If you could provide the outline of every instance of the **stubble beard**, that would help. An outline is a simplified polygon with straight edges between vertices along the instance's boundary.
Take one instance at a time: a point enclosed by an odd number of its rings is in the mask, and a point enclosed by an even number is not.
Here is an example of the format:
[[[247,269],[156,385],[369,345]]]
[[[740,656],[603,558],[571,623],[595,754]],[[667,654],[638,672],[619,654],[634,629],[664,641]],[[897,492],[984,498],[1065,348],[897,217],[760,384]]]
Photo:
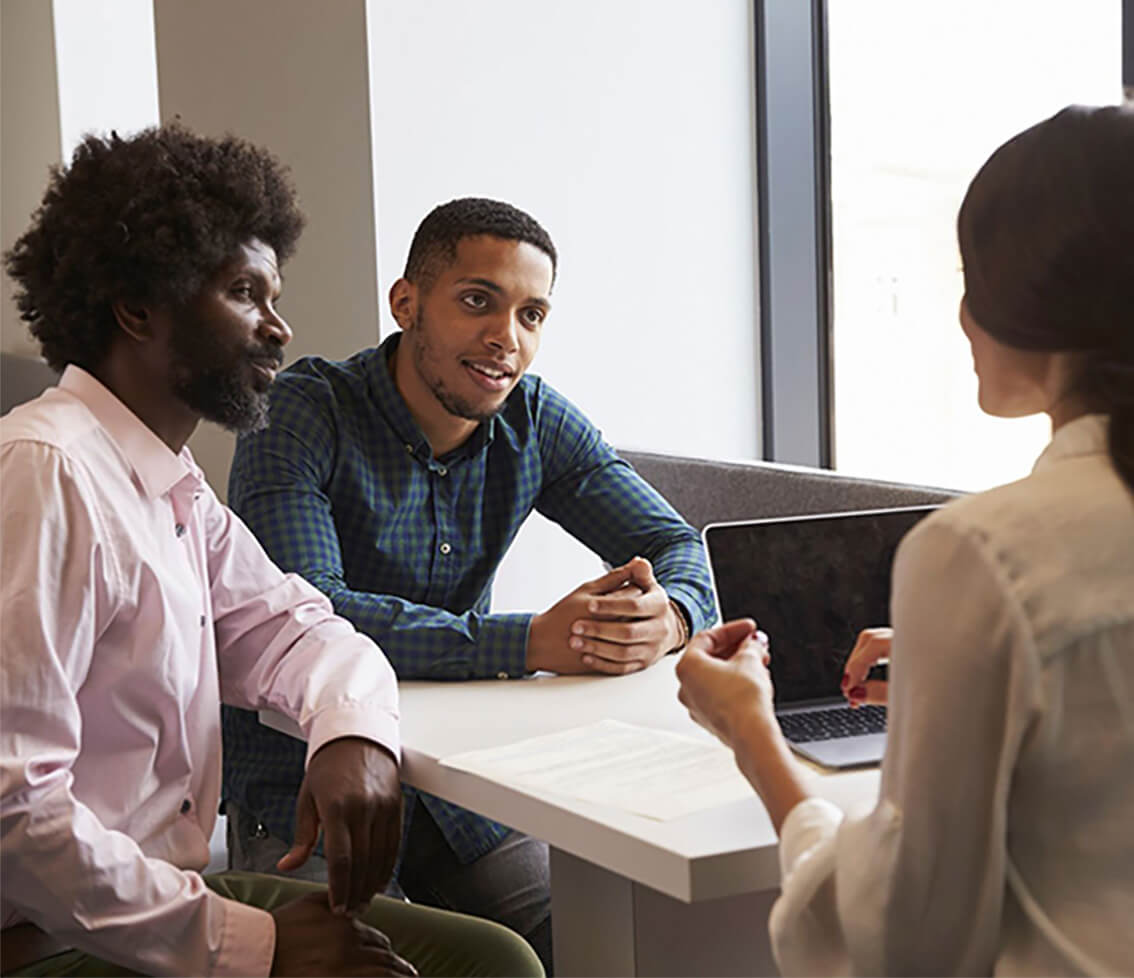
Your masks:
[[[431,364],[437,357],[424,323],[423,315],[419,311],[415,324],[416,340],[413,344],[413,359],[416,370],[432,394],[449,414],[467,420],[482,423],[491,419],[502,409],[505,401],[490,409],[480,409],[468,400],[446,388],[442,379],[433,369]]]

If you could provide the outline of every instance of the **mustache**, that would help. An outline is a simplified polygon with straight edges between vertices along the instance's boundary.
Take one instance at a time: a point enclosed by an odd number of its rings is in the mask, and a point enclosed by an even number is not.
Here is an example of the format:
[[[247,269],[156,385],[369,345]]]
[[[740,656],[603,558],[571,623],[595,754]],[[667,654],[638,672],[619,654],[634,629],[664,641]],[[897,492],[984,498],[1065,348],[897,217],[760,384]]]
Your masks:
[[[284,354],[282,346],[271,344],[266,344],[252,348],[249,352],[249,359],[255,362],[262,363],[274,370],[281,368],[284,361]]]

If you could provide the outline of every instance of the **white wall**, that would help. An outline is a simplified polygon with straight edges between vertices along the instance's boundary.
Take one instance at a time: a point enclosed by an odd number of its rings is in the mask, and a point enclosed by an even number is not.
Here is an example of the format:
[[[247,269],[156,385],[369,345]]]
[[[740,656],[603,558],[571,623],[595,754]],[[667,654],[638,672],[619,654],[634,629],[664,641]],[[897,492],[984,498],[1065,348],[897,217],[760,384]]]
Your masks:
[[[158,123],[158,95],[152,0],[53,0],[58,68],[60,125],[64,159],[68,159],[82,136],[91,130],[103,133],[113,129],[123,136]]]
[[[562,257],[552,313],[533,369],[581,406],[615,445],[701,455],[753,458],[759,450],[754,183],[750,3],[746,0],[660,4],[649,0],[576,0],[570,3],[488,0],[467,4],[441,0],[367,0],[381,291],[400,274],[413,230],[431,206],[454,197],[473,195],[503,198],[532,213],[550,232]],[[536,521],[506,562],[497,587],[498,607],[541,607],[599,568],[592,559]]]

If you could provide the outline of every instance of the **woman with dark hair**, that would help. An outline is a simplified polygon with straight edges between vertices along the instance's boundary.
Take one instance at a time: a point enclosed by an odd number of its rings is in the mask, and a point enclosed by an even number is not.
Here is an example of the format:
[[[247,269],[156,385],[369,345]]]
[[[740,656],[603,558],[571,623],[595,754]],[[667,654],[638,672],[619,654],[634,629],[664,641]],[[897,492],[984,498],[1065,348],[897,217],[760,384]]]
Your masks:
[[[1134,973],[1134,107],[1069,108],[1019,135],[997,150],[973,180],[960,211],[958,226],[966,289],[959,316],[973,353],[982,409],[1004,418],[1046,412],[1054,435],[1028,478],[951,504],[920,523],[901,545],[893,568],[892,629],[865,632],[847,662],[844,688],[852,704],[886,699],[886,684],[865,681],[870,664],[891,654],[889,737],[877,807],[863,819],[850,819],[813,793],[775,724],[766,654],[751,620],[730,622],[695,636],[678,668],[682,701],[696,719],[734,749],[739,766],[761,796],[781,837],[782,894],[771,914],[772,945],[784,973],[973,974]]]

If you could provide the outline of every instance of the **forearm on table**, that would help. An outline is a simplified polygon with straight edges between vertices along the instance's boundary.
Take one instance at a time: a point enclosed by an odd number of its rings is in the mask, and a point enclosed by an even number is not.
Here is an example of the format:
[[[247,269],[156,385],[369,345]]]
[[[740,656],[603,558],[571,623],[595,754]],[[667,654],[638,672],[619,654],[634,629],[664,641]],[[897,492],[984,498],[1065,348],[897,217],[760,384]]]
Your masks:
[[[339,587],[328,592],[337,612],[377,643],[392,664],[399,679],[457,680],[502,677],[517,678],[524,675],[528,635],[532,615],[527,613],[482,613],[474,611],[455,614],[444,609],[409,601],[396,596],[376,594]]]

